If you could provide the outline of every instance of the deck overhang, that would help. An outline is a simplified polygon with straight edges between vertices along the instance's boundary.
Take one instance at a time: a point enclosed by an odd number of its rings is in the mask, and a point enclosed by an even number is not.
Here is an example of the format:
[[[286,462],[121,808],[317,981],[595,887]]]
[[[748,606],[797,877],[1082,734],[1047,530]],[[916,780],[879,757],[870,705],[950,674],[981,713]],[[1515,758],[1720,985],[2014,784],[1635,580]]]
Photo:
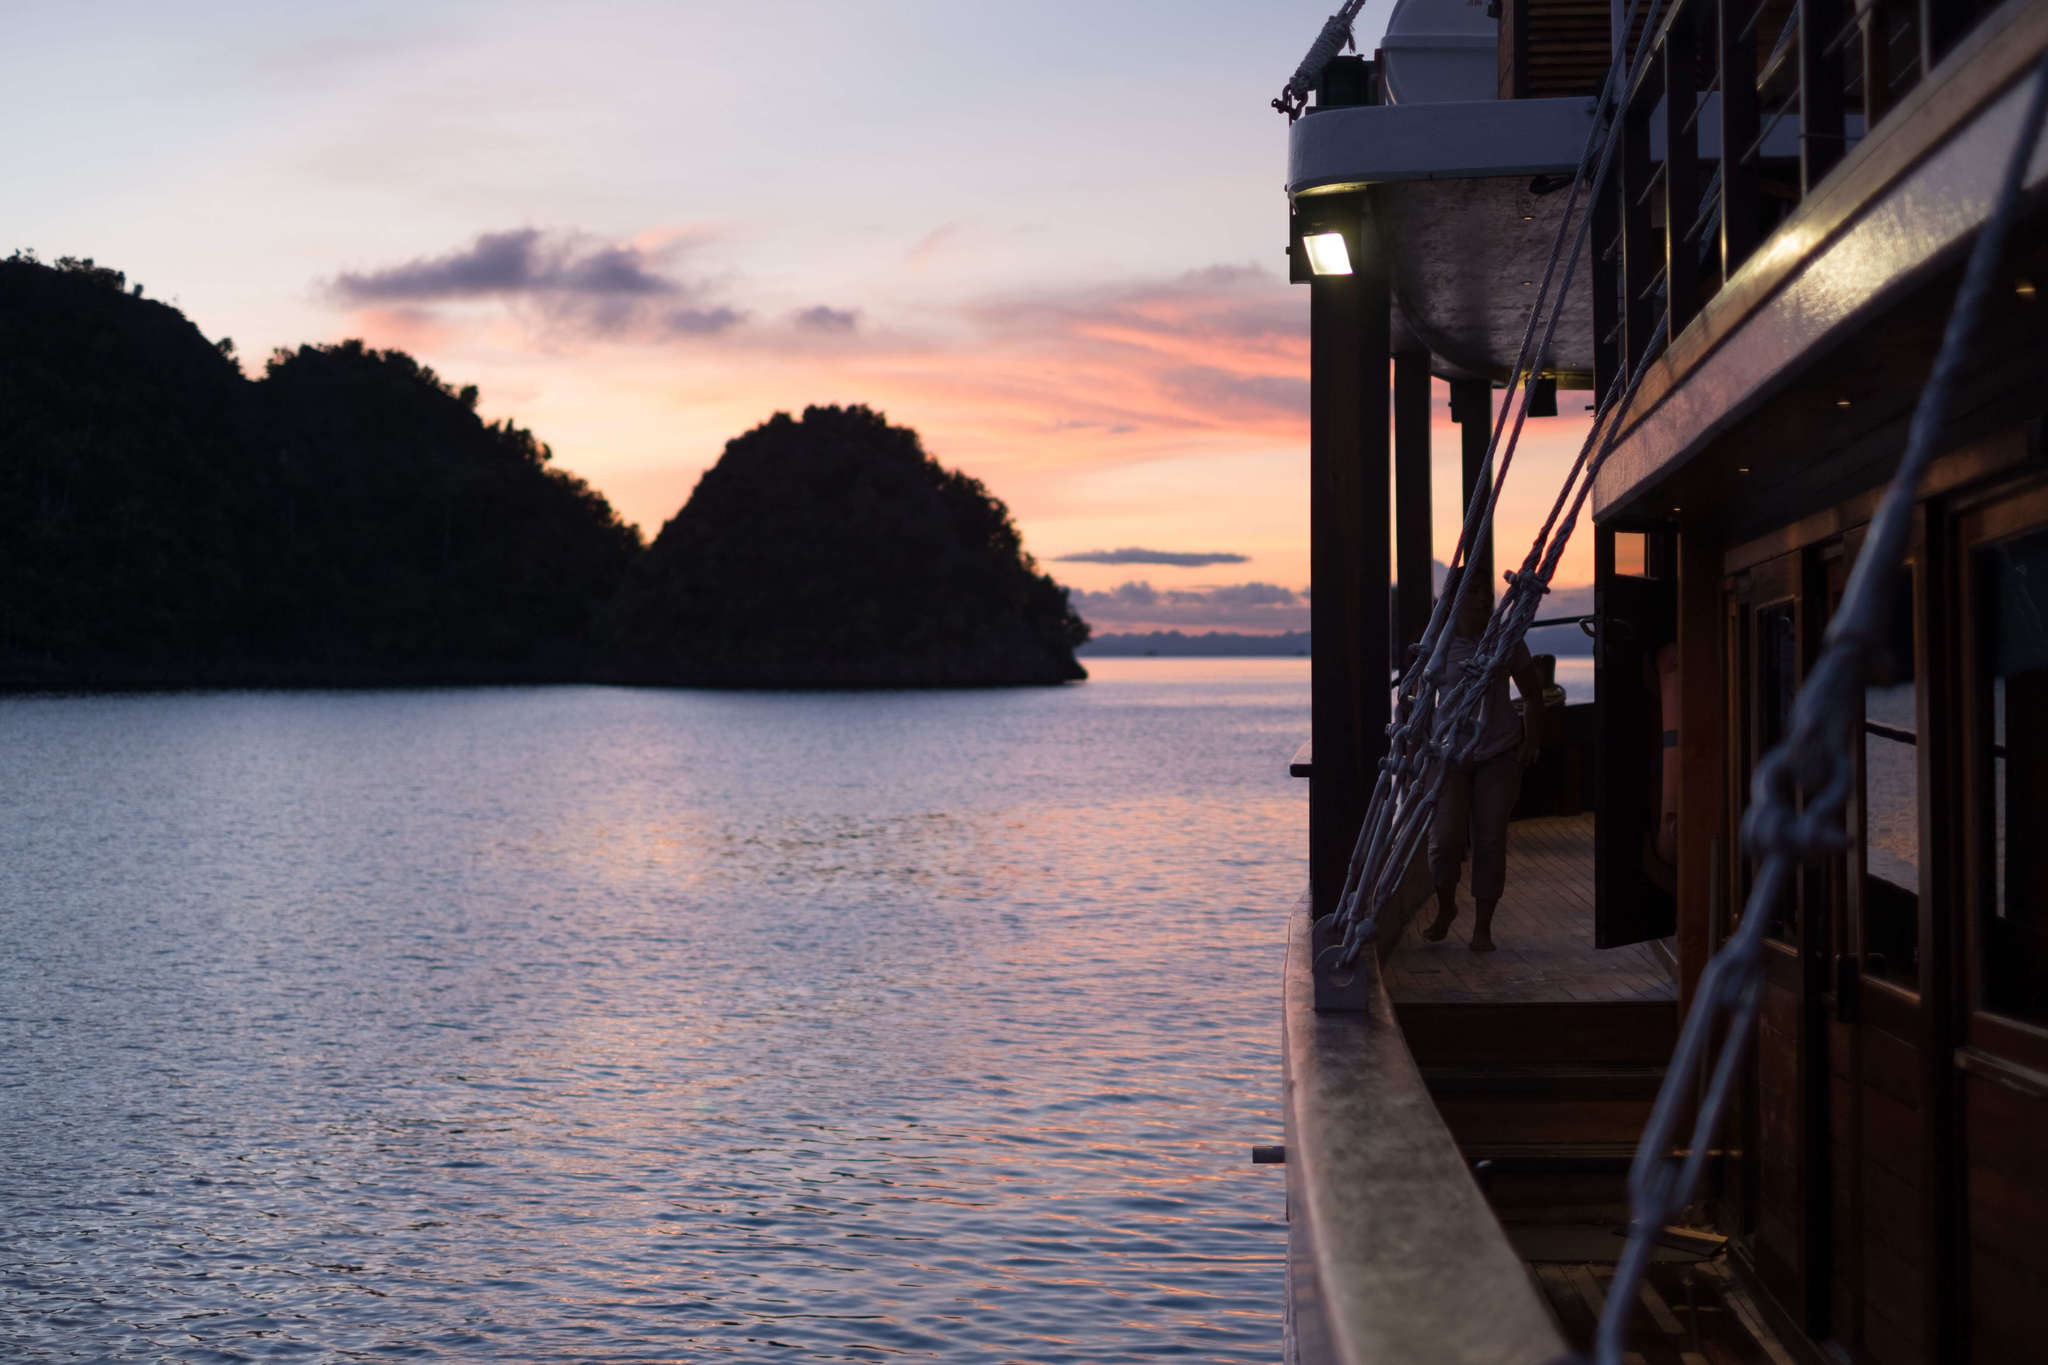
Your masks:
[[[1297,121],[1290,130],[1287,190],[1290,196],[1344,191],[1389,182],[1566,174],[1577,167],[1594,117],[1595,101],[1586,97],[1371,105],[1321,110]]]

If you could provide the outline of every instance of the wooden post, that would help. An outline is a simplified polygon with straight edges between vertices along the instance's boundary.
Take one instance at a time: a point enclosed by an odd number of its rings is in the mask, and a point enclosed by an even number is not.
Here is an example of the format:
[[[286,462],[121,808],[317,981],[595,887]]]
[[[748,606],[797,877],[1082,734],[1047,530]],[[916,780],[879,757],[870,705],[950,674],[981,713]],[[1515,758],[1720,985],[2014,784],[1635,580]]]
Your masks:
[[[1688,235],[1699,214],[1697,130],[1697,13],[1682,15],[1667,32],[1663,48],[1665,98],[1664,103],[1665,169],[1664,184],[1666,231],[1665,274],[1670,337],[1674,339],[1696,311],[1698,246]]]
[[[1678,749],[1677,952],[1680,1019],[1689,1010],[1698,978],[1714,948],[1711,895],[1717,884],[1714,864],[1731,833],[1724,828],[1727,812],[1724,785],[1727,763],[1724,732],[1726,685],[1722,647],[1726,627],[1721,596],[1721,549],[1699,533],[1682,532],[1677,539],[1679,691]]]
[[[1808,194],[1845,153],[1845,80],[1842,50],[1833,43],[1846,21],[1841,0],[1797,0],[1799,81],[1801,194]]]
[[[1760,169],[1756,161],[1745,159],[1760,130],[1756,78],[1755,38],[1743,32],[1743,14],[1724,0],[1717,7],[1720,85],[1721,195],[1721,259],[1723,281],[1730,279],[1755,248],[1759,238]]]
[[[1390,692],[1389,397],[1389,281],[1387,255],[1375,242],[1363,195],[1354,200],[1353,275],[1315,277],[1311,282],[1311,522],[1312,734],[1314,749],[1310,809],[1312,907],[1318,917],[1335,908],[1385,747]]]
[[[1651,298],[1654,282],[1663,268],[1664,248],[1651,227],[1649,206],[1645,199],[1654,169],[1650,156],[1650,115],[1660,91],[1649,81],[1623,112],[1617,171],[1620,190],[1621,265],[1623,338],[1619,353],[1621,373],[1630,374],[1648,347],[1660,312]]]
[[[1492,387],[1486,380],[1454,380],[1451,384],[1452,416],[1461,428],[1462,490],[1461,517],[1470,506],[1476,488],[1491,481],[1491,466],[1486,457],[1494,418]],[[1472,547],[1467,560],[1490,586],[1494,585],[1492,538],[1490,534],[1483,542]]]
[[[1407,647],[1419,640],[1427,623],[1433,598],[1430,398],[1430,357],[1427,352],[1407,351],[1394,356],[1394,455],[1396,486],[1396,524],[1397,644],[1393,665],[1399,671],[1408,663]]]

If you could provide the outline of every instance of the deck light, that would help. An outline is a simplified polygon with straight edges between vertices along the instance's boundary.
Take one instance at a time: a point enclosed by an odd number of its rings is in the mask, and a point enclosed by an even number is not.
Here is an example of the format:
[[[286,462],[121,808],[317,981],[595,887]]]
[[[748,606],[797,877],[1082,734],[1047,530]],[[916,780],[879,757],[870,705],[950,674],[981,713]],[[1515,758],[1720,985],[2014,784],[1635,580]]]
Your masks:
[[[1325,232],[1305,235],[1303,241],[1313,273],[1317,275],[1349,275],[1353,273],[1346,243],[1342,232]]]

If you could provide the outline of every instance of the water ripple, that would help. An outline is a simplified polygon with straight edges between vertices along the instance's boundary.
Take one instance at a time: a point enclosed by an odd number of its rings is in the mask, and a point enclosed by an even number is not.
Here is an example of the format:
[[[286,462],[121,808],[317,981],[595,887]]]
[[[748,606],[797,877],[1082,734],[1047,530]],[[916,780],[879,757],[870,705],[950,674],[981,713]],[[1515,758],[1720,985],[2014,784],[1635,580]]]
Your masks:
[[[791,696],[582,689],[0,700],[0,1171],[0,1355],[10,1360],[338,1360],[1269,1361],[1277,1352],[1283,1222],[1278,1176],[1246,1164],[1246,1147],[1277,1136],[1277,966],[1285,908],[1301,878],[1303,796],[1281,774],[1306,717],[1307,673],[1300,661],[1176,663],[1108,660],[1088,686],[1013,694]]]

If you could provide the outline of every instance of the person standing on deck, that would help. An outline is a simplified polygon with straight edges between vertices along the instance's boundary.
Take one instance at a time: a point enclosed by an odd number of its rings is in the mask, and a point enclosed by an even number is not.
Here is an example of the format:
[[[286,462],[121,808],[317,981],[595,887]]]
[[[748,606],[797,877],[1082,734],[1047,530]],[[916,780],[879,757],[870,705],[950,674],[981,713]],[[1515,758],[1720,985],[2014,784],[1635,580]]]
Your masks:
[[[1428,859],[1438,905],[1437,915],[1422,935],[1431,942],[1444,940],[1457,914],[1457,885],[1468,839],[1474,857],[1471,884],[1476,916],[1470,946],[1474,952],[1494,951],[1491,922],[1504,885],[1509,815],[1519,793],[1523,769],[1539,754],[1544,706],[1541,680],[1525,643],[1517,640],[1506,671],[1491,678],[1480,708],[1476,743],[1469,762],[1448,764],[1428,835]],[[1490,589],[1477,585],[1458,607],[1446,651],[1450,675],[1455,677],[1471,659],[1493,609]],[[1508,694],[1508,676],[1512,676],[1525,704],[1518,720]],[[1442,591],[1456,598],[1460,575],[1454,570]]]

